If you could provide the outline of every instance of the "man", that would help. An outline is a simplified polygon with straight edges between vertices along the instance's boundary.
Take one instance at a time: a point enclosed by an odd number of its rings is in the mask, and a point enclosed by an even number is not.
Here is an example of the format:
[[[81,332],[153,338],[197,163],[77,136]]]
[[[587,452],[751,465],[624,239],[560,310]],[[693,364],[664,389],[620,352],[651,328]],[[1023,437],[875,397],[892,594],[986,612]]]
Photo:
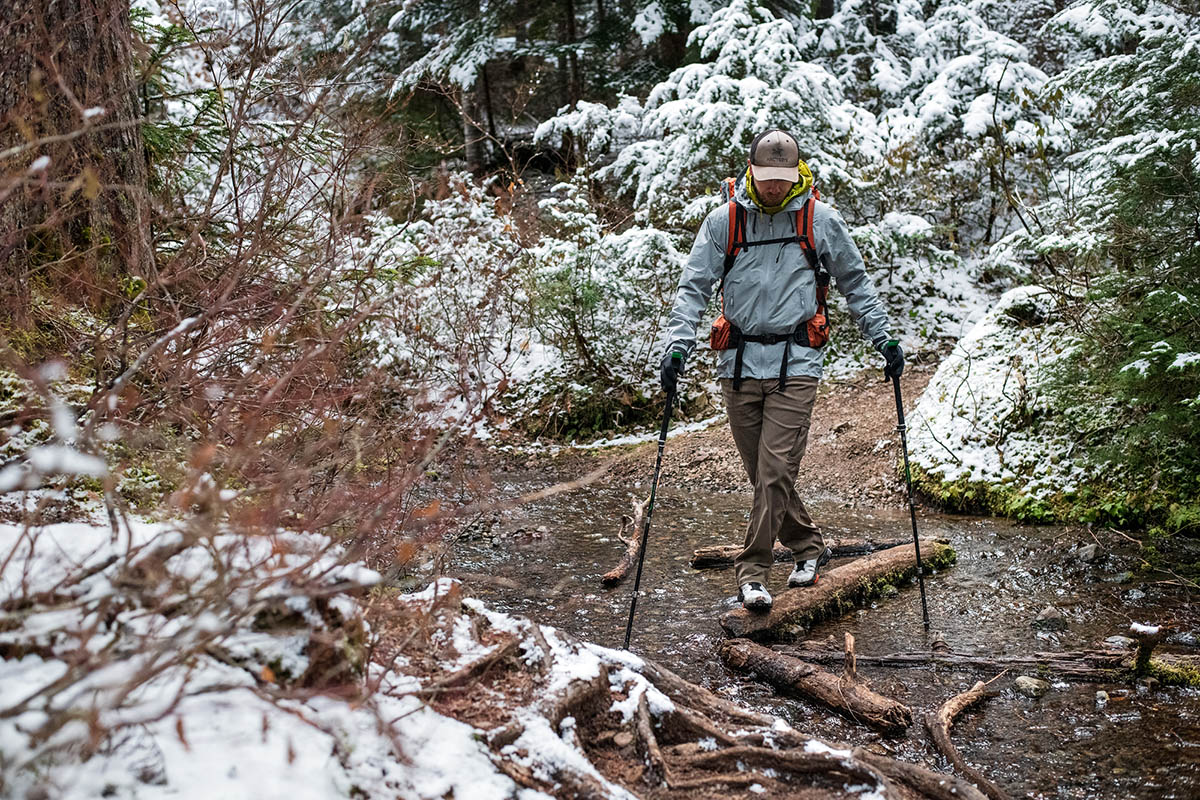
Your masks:
[[[823,360],[824,287],[831,275],[863,335],[885,356],[887,376],[901,374],[905,356],[888,332],[888,320],[843,218],[834,208],[813,198],[811,170],[800,159],[797,141],[785,131],[774,129],[759,134],[750,146],[748,171],[733,190],[732,205],[721,206],[708,215],[701,226],[681,276],[667,331],[669,346],[662,360],[661,379],[665,392],[674,393],[684,362],[695,346],[697,323],[719,281],[723,289],[723,317],[730,323],[731,341],[727,344],[714,333],[719,349],[718,374],[733,437],[755,493],[743,550],[734,561],[740,601],[751,610],[769,610],[772,600],[767,585],[775,537],[793,552],[794,564],[788,587],[811,585],[831,553],[796,491],[795,480],[804,451]]]

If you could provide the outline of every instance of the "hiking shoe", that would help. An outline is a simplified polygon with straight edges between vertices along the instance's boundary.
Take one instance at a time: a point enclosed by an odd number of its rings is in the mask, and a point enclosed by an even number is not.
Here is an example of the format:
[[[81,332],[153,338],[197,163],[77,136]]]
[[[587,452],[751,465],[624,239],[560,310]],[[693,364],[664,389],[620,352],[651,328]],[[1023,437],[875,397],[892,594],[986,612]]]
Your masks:
[[[814,584],[819,580],[818,569],[829,561],[832,556],[832,550],[827,546],[818,558],[794,562],[795,566],[788,578],[787,585],[792,588],[797,588]]]
[[[739,592],[739,598],[744,608],[754,611],[766,611],[770,609],[773,603],[771,596],[764,585],[758,582],[749,582],[741,585]]]

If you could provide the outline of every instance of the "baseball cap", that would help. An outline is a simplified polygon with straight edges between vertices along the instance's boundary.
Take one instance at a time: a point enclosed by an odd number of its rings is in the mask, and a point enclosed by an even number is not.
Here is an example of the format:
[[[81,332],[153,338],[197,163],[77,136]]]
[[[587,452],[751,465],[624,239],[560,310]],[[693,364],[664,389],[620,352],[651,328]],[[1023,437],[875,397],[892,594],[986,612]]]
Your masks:
[[[792,183],[798,182],[800,178],[798,166],[800,161],[798,144],[790,134],[778,129],[771,129],[756,136],[750,147],[750,161],[752,177],[757,180],[786,180]]]

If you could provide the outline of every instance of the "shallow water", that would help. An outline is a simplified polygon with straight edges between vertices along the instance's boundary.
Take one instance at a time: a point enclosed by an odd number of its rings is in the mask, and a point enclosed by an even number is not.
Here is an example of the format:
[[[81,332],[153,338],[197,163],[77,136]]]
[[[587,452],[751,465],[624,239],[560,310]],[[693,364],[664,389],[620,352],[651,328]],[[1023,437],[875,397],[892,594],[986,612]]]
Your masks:
[[[1173,624],[1175,650],[1200,653],[1189,633],[1200,626],[1200,615],[1182,588],[1157,580],[1117,581],[1138,564],[1131,544],[1106,533],[1097,560],[1084,564],[1072,551],[1094,540],[1084,529],[1022,526],[997,519],[928,515],[917,518],[921,536],[947,537],[960,555],[955,566],[925,578],[932,624],[954,651],[996,656],[1097,647],[1106,636],[1125,633],[1131,621]],[[966,760],[1018,798],[1200,798],[1200,691],[1174,688],[1139,689],[1111,684],[1056,683],[1048,695],[1035,701],[1011,690],[1012,673],[999,680],[1000,694],[958,718],[952,738]],[[659,661],[688,678],[745,704],[785,716],[797,729],[831,740],[855,743],[947,770],[916,723],[902,739],[885,739],[805,701],[776,695],[772,688],[726,670],[714,653],[723,636],[717,619],[736,602],[733,570],[693,570],[688,563],[695,547],[740,541],[749,505],[748,495],[661,490],[649,540],[631,650]],[[522,614],[606,646],[622,646],[634,578],[610,591],[601,588],[599,577],[616,564],[625,546],[617,537],[620,516],[647,490],[594,485],[527,506],[486,535],[454,544],[448,575],[462,577],[470,592],[499,609]],[[842,641],[844,632],[854,633],[860,655],[927,651],[930,643],[922,627],[919,592],[914,581],[893,598],[877,600],[842,618],[814,626],[808,639]],[[949,697],[995,675],[943,666],[902,669],[863,665],[858,671],[874,688],[911,706],[918,721]],[[885,540],[912,535],[907,510],[852,510],[815,502],[809,508],[829,539],[866,535]],[[1032,629],[1030,621],[1050,603],[1070,621],[1066,631],[1051,633]],[[770,589],[782,589],[791,564],[779,563],[772,572]],[[506,494],[528,491],[535,483],[526,479],[498,487]],[[1113,696],[1104,708],[1095,706],[1098,688]]]

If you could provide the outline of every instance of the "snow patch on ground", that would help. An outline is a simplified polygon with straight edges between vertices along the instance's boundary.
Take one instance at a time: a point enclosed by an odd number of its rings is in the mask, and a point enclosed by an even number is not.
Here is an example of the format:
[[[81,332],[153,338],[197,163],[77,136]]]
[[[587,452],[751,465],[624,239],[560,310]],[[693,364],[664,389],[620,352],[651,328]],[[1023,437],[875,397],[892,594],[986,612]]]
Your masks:
[[[1053,301],[1047,290],[1032,285],[1008,290],[943,361],[907,420],[911,462],[927,473],[949,483],[962,479],[1010,486],[1037,499],[1062,489],[1070,490],[1087,477],[1083,464],[1075,459],[1076,438],[1060,419],[1051,416],[1042,388],[1054,366],[1080,344],[1066,326],[1053,320]]]

